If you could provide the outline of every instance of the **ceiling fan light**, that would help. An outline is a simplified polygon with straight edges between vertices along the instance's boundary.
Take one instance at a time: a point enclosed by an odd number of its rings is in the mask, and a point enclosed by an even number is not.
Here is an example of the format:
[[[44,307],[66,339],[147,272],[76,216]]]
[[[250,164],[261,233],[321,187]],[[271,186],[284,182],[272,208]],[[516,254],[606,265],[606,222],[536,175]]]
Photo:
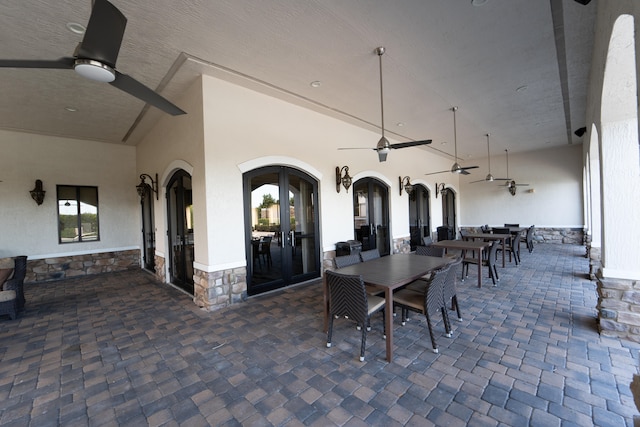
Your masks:
[[[490,173],[486,176],[485,180],[489,182],[493,182],[494,180],[494,178],[492,174]]]
[[[78,59],[75,61],[74,70],[80,75],[88,79],[100,82],[111,82],[115,80],[115,71],[110,67],[98,61],[86,59]]]
[[[454,173],[460,174],[462,171],[462,169],[460,165],[456,162],[452,165],[451,172]]]

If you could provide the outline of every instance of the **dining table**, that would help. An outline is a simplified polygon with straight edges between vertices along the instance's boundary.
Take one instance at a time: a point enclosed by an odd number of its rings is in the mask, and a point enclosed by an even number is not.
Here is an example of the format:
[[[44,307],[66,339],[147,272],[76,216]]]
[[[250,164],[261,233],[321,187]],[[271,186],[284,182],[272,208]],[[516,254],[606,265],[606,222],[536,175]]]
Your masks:
[[[385,295],[385,306],[386,358],[387,362],[391,362],[393,357],[393,291],[406,285],[451,262],[452,258],[424,256],[412,254],[394,254],[340,268],[335,270],[341,274],[360,275],[366,285],[370,285],[383,291]],[[329,316],[329,300],[326,280],[323,280],[324,300],[324,331],[327,331]]]
[[[502,268],[506,267],[506,259],[505,255],[506,249],[506,242],[510,236],[506,234],[481,233],[468,233],[463,236],[463,239],[468,240],[481,240],[490,241],[497,240],[501,242],[502,248]]]
[[[486,241],[452,240],[442,240],[437,242],[432,243],[432,246],[445,248],[447,250],[473,251],[477,254],[478,276],[478,287],[481,288],[482,284],[482,252],[489,247],[490,243]]]

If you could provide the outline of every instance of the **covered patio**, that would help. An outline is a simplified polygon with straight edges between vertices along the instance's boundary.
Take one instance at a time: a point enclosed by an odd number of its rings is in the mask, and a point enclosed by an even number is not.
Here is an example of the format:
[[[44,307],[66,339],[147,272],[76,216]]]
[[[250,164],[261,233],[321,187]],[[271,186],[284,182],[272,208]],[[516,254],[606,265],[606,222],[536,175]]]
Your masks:
[[[316,426],[335,425],[419,425],[484,426],[513,425],[568,426],[572,425],[633,426],[633,416],[638,414],[630,388],[638,367],[640,344],[598,334],[596,284],[588,279],[589,263],[583,246],[540,244],[532,254],[522,253],[522,265],[500,268],[500,285],[477,288],[474,272],[457,288],[464,321],[453,323],[454,337],[445,339],[441,322],[436,323],[440,354],[431,351],[424,318],[415,314],[404,328],[395,319],[395,358],[386,364],[381,318],[375,317],[368,339],[365,363],[358,362],[359,334],[348,321],[335,322],[334,346],[326,349],[322,323],[322,288],[319,281],[252,298],[245,303],[209,313],[195,307],[190,296],[159,282],[142,269],[26,285],[27,310],[16,320],[0,319],[0,424],[10,426],[191,425]]]

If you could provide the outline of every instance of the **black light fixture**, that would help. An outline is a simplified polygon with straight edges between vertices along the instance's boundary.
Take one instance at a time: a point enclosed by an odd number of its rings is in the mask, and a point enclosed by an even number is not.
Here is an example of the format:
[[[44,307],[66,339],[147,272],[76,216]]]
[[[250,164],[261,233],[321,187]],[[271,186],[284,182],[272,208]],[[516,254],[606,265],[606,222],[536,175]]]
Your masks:
[[[349,175],[349,167],[345,166],[341,168],[338,166],[336,169],[336,190],[339,194],[340,190],[340,184],[344,187],[347,192],[352,183],[352,179]],[[342,173],[344,170],[344,176]]]
[[[34,189],[30,191],[30,194],[33,199],[37,204],[37,205],[41,205],[43,203],[46,191],[43,190],[43,184],[41,180],[37,179],[35,182],[35,187]]]
[[[403,177],[405,178],[399,177],[399,192],[401,196],[403,188],[408,195],[411,195],[413,191],[413,186],[410,182],[410,177],[408,176]]]
[[[444,196],[447,190],[445,187],[445,183],[439,183],[441,184],[436,183],[436,199],[438,196],[438,194],[442,194]]]
[[[586,132],[586,127],[582,127],[578,129],[573,133],[577,136],[580,137],[582,137]]]
[[[158,187],[158,173],[155,174],[155,180],[148,174],[144,173],[140,175],[141,182],[136,186],[138,195],[140,196],[141,200],[144,200],[145,195],[147,188],[148,188],[156,194],[156,200],[159,200]],[[151,180],[151,185],[147,184],[145,180],[147,177]]]

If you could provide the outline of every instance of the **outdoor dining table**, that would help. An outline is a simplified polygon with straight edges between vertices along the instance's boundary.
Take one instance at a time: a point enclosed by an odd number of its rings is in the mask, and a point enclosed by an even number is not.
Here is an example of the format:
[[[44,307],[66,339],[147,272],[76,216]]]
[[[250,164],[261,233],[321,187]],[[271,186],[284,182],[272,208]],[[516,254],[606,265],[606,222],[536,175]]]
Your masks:
[[[450,258],[423,256],[412,254],[397,254],[386,256],[334,270],[342,274],[361,275],[365,284],[384,290],[385,298],[386,360],[391,363],[393,355],[393,290],[400,288],[445,265],[452,261]],[[324,297],[324,331],[328,329],[329,304],[328,289],[325,281],[323,279]]]
[[[478,287],[480,288],[482,284],[482,253],[486,248],[490,246],[490,243],[485,241],[450,240],[442,240],[437,242],[432,243],[432,246],[445,248],[446,250],[453,249],[451,250],[473,251],[477,251],[478,279]]]
[[[467,233],[464,237],[465,240],[473,240],[477,239],[486,240],[500,240],[502,247],[502,267],[504,268],[506,265],[505,253],[506,251],[506,241],[510,236],[506,234],[479,233]]]

